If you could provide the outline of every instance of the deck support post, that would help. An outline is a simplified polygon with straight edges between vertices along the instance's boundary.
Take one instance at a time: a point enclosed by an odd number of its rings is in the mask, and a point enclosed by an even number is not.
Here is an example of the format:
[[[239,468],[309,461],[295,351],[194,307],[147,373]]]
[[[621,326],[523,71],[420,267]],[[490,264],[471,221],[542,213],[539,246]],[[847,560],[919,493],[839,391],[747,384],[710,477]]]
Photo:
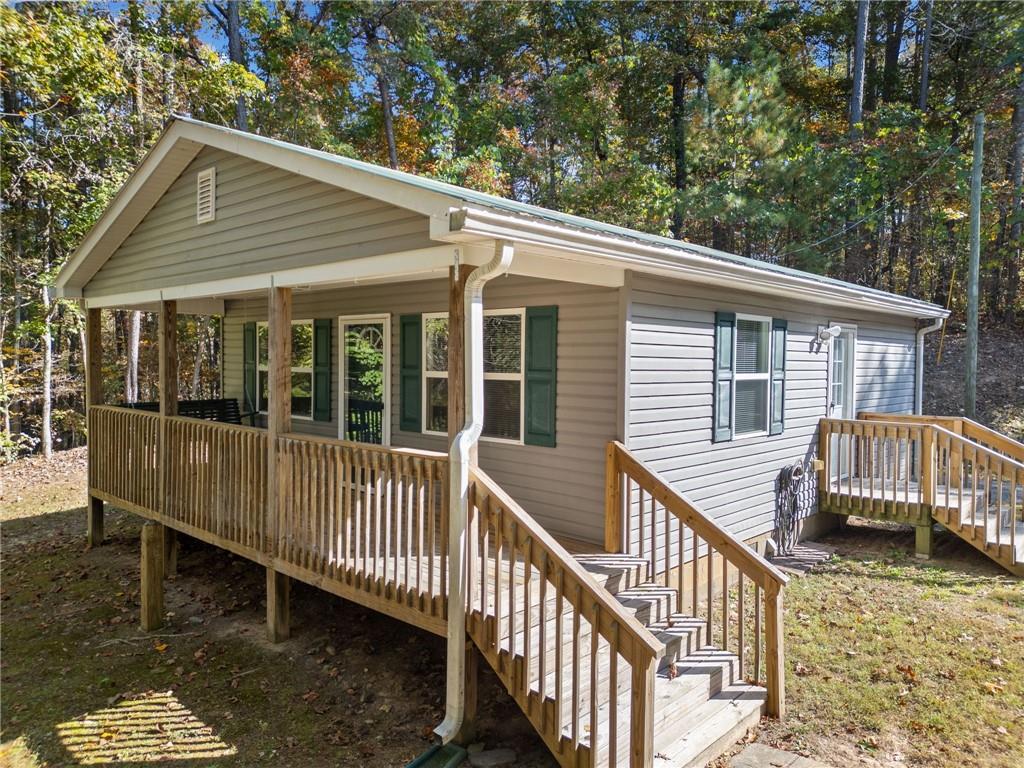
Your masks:
[[[923,525],[915,526],[915,557],[919,559],[930,559],[933,553],[934,528],[930,522],[928,525]]]
[[[281,554],[280,548],[282,522],[280,501],[290,496],[290,469],[288,456],[279,451],[279,437],[291,431],[292,288],[271,287],[269,294],[268,333],[268,404],[267,413],[266,524],[270,561],[267,567],[267,631],[270,642],[280,642],[290,637],[290,578],[274,569],[274,559]]]
[[[141,580],[140,595],[141,603],[140,618],[141,630],[148,632],[158,629],[163,625],[164,611],[163,579],[164,573],[163,555],[164,551],[164,526],[153,521],[146,521],[141,530]]]
[[[267,566],[266,573],[267,593],[266,597],[267,609],[267,626],[268,640],[273,643],[283,642],[290,637],[290,589],[291,579],[286,575],[277,571],[273,567]]]
[[[167,495],[174,490],[167,487],[170,468],[167,445],[168,441],[168,432],[167,419],[177,415],[178,397],[177,305],[175,301],[161,301],[158,320],[158,354],[159,407],[158,480],[159,496],[157,505],[160,512],[164,514],[168,510]]]
[[[177,567],[180,542],[177,531],[165,525],[163,531],[163,540],[164,572],[165,577],[177,575]]]
[[[102,374],[102,353],[101,308],[87,308],[86,313],[86,347],[85,351],[86,365],[86,396],[87,418],[89,409],[95,405],[103,405]],[[87,546],[91,548],[100,545],[104,538],[104,513],[103,500],[89,494],[88,500],[87,537]],[[94,451],[88,451],[89,475],[90,486],[94,476],[93,467],[94,463],[101,460]]]

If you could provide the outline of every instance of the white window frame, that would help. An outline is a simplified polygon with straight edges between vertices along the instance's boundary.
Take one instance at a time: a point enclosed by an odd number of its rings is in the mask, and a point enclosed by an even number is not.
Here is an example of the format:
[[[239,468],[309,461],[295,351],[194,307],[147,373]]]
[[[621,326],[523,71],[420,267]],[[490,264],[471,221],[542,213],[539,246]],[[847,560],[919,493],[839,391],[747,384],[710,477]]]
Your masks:
[[[525,419],[525,307],[488,309],[483,312],[484,316],[503,316],[514,315],[519,317],[521,330],[520,337],[520,371],[516,373],[492,373],[484,372],[484,380],[506,380],[519,381],[519,410],[520,414],[519,429],[519,440],[481,435],[480,440],[499,444],[524,445]],[[426,363],[427,357],[427,323],[428,319],[448,318],[449,312],[422,313],[421,349],[421,369],[423,374],[422,395],[424,406],[422,433],[426,435],[443,436],[447,438],[447,434],[426,429],[426,409],[428,390],[428,378],[448,378],[448,371],[440,372],[428,372]],[[450,335],[450,324],[448,328]]]
[[[338,404],[338,438],[344,441],[347,430],[347,410],[345,406],[345,390],[347,378],[344,329],[347,325],[356,324],[382,323],[384,341],[383,374],[383,394],[384,402],[382,446],[391,446],[391,317],[389,313],[364,315],[338,316],[338,353],[339,365]]]
[[[733,439],[738,440],[768,436],[770,431],[771,411],[771,385],[773,350],[772,317],[736,313],[735,318],[733,337],[733,372],[734,390],[732,400],[732,411]],[[738,325],[740,320],[753,321],[763,324],[766,329],[767,345],[766,369],[764,373],[740,373],[736,370],[738,341],[739,335]],[[766,399],[765,417],[763,430],[745,432],[741,433],[737,430],[735,412],[739,381],[763,381],[765,385]]]
[[[260,328],[269,328],[269,322],[260,320],[256,325],[257,329],[257,339],[256,362],[257,376],[256,383],[258,407],[258,413],[266,415],[265,403],[260,403],[261,396],[260,377],[260,371],[269,371],[269,329],[268,333],[268,366],[260,363],[259,344]],[[309,416],[292,413],[290,418],[306,421],[313,421],[313,414],[315,410],[315,376],[313,367],[289,366],[289,373],[309,373],[311,381],[311,407]],[[315,355],[315,325],[313,319],[292,319],[291,326],[305,324],[310,326],[311,336],[314,340],[313,351]]]

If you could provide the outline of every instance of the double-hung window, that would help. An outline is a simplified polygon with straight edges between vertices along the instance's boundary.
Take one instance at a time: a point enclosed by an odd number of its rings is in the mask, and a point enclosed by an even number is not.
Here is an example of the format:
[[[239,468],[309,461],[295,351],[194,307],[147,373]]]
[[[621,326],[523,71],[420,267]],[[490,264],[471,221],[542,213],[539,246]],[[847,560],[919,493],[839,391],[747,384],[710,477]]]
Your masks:
[[[783,319],[719,312],[715,318],[715,340],[713,398],[713,440],[718,442],[740,437],[781,434],[784,426],[786,349],[787,322]]]
[[[495,440],[523,442],[524,388],[524,309],[519,309],[486,310],[484,318],[483,358],[484,376],[484,414],[483,437]],[[423,315],[423,398],[425,405],[423,432],[433,434],[446,434],[448,430],[448,314],[439,313]]]
[[[291,373],[291,415],[296,418],[313,419],[314,364],[313,359],[314,325],[312,320],[294,320],[292,324],[291,344],[292,350]],[[268,408],[269,376],[269,356],[268,327],[266,323],[257,323],[257,408],[262,413],[266,413]]]

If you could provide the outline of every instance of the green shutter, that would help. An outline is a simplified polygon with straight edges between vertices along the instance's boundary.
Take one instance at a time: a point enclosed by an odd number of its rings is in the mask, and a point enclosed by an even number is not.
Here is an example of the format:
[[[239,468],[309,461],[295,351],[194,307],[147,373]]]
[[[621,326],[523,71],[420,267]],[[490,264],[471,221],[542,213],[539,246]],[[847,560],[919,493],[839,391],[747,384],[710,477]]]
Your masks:
[[[255,322],[246,322],[243,327],[243,378],[244,412],[251,413],[257,411],[257,331]]]
[[[554,447],[556,442],[557,331],[557,306],[527,308],[525,320],[525,356],[526,362],[524,374],[525,398],[525,426],[524,443],[531,445]]]
[[[715,338],[713,388],[713,424],[712,439],[714,443],[731,440],[733,436],[734,364],[735,330],[735,314],[727,312],[715,312]]]
[[[399,360],[400,375],[399,404],[399,428],[404,431],[421,432],[422,416],[422,319],[420,315],[404,315],[400,317]]]
[[[774,435],[780,434],[784,431],[785,409],[785,381],[786,359],[787,320],[775,318],[772,322],[772,354],[771,377],[770,405],[771,413],[769,434]]]
[[[317,421],[331,421],[331,388],[332,352],[332,331],[334,323],[331,319],[315,319],[313,332],[313,418]]]

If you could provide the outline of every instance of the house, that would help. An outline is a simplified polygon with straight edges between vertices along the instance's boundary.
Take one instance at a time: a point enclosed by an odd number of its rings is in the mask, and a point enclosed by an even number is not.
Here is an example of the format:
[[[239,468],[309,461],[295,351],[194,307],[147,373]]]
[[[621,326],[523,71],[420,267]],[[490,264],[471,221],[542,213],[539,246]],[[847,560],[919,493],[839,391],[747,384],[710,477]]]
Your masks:
[[[963,492],[963,475],[981,483],[976,449],[989,452],[1012,513],[1004,529],[982,509],[982,543],[1013,568],[1023,560],[1014,504],[1024,480],[1009,445],[951,423],[920,420],[922,334],[938,328],[947,311],[932,304],[540,208],[194,120],[173,121],[59,275],[57,289],[88,307],[91,542],[101,541],[104,500],[143,515],[143,627],[161,622],[161,577],[179,531],[236,552],[267,567],[268,632],[275,641],[288,637],[288,580],[299,579],[449,638],[447,712],[437,732],[446,741],[472,729],[478,656],[491,664],[561,765],[699,765],[715,756],[763,713],[783,714],[782,594],[786,579],[762,554],[776,524],[776,487],[782,467],[823,457],[820,473],[808,473],[804,528],[812,531],[836,512],[895,517],[919,525],[921,551],[929,550],[933,508],[950,528],[978,531],[976,495]],[[128,306],[160,313],[161,400],[154,413],[99,402],[99,312]],[[253,424],[229,424],[178,415],[175,324],[178,313],[223,315],[223,390]]]

